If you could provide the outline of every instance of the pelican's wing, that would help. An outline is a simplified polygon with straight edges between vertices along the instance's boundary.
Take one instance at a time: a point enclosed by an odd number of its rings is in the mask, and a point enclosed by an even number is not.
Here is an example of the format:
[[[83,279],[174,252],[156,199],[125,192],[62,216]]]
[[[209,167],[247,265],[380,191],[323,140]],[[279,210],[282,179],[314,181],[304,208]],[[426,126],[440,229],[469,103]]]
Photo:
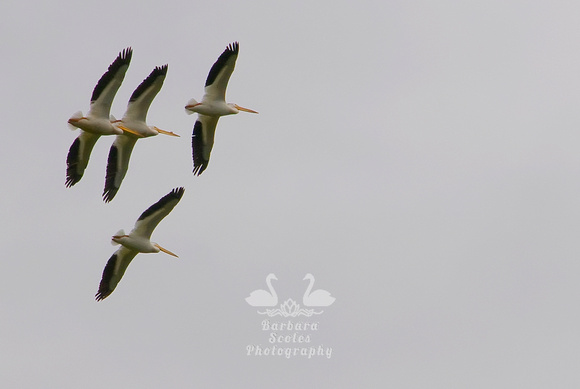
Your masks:
[[[206,80],[205,89],[205,94],[204,99],[208,99],[225,101],[226,88],[231,75],[232,75],[239,52],[239,45],[237,41],[228,46],[213,65]]]
[[[114,290],[124,274],[129,265],[138,252],[127,248],[122,245],[110,258],[104,270],[97,294],[95,296],[97,301],[101,301],[110,295]]]
[[[81,133],[74,141],[69,150],[66,161],[67,165],[66,176],[66,181],[65,183],[66,187],[71,187],[80,181],[88,164],[91,152],[95,144],[100,137],[100,135],[91,133],[85,131],[81,131]]]
[[[89,114],[99,117],[109,118],[112,102],[124,78],[132,57],[132,49],[129,47],[119,53],[119,54],[115,60],[109,67],[107,72],[100,79],[94,89],[91,99]]]
[[[192,137],[192,151],[194,167],[193,173],[199,176],[207,168],[209,161],[211,151],[213,146],[216,128],[219,117],[210,116],[198,114],[198,118],[194,125]]]
[[[131,153],[138,138],[131,135],[126,135],[117,135],[110,149],[106,171],[105,185],[103,195],[103,200],[106,202],[110,202],[115,196],[127,172]]]
[[[160,90],[164,82],[167,73],[168,65],[162,65],[164,66],[154,68],[154,69],[149,75],[135,90],[131,96],[124,117],[145,122],[148,110],[153,100]]]
[[[131,233],[149,239],[153,231],[162,219],[170,213],[180,200],[184,193],[184,187],[174,189],[142,213],[138,219]]]

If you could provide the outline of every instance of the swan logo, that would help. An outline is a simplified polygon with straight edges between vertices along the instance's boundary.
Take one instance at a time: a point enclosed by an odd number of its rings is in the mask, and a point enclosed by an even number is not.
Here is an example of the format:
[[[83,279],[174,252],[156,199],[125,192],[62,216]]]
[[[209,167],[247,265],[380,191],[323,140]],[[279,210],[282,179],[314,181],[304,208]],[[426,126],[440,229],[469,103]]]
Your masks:
[[[294,300],[290,298],[283,302],[276,308],[269,309],[267,308],[263,311],[258,311],[259,314],[263,314],[271,317],[275,316],[292,317],[303,315],[308,317],[323,313],[323,311],[312,308],[303,308]],[[268,291],[260,289],[254,291],[245,299],[248,304],[255,307],[276,307],[278,304],[278,296],[272,284],[272,280],[278,280],[275,274],[271,273],[266,276],[266,283]],[[336,299],[328,291],[320,289],[312,291],[314,285],[315,279],[313,275],[309,273],[302,279],[310,281],[302,298],[303,305],[307,307],[326,307],[332,305]]]
[[[313,344],[320,327],[320,322],[304,320],[292,319],[301,316],[311,317],[323,313],[322,307],[327,307],[333,304],[336,300],[328,291],[321,289],[313,290],[315,279],[313,275],[309,273],[304,276],[303,281],[309,281],[302,298],[302,306],[290,297],[281,303],[272,282],[278,280],[275,274],[271,273],[266,276],[265,282],[268,290],[261,289],[253,290],[245,300],[251,307],[258,307],[257,313],[269,316],[261,321],[261,331],[268,333],[268,345],[258,344],[248,344],[246,348],[246,355],[259,357],[266,356],[274,356],[290,358],[300,356],[310,359],[319,356],[331,358],[333,348]],[[273,318],[280,315],[285,319],[278,321]]]

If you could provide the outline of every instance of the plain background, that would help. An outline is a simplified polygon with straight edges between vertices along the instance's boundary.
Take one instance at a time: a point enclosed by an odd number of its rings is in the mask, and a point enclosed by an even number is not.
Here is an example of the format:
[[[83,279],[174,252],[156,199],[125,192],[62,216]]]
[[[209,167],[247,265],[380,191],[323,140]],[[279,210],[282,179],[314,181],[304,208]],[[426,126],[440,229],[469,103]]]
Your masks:
[[[0,376],[4,387],[32,388],[173,387],[266,387],[515,388],[576,387],[580,382],[577,366],[580,341],[578,236],[580,207],[579,101],[580,95],[580,3],[572,1],[293,1],[193,2],[175,1],[27,2],[6,0],[0,6],[1,203]],[[70,190],[64,187],[66,153],[78,133],[67,130],[66,120],[77,110],[87,111],[93,87],[119,52],[130,45],[135,53],[111,112],[121,118],[131,93],[156,65],[169,64],[168,76],[147,117],[150,124],[181,134],[181,138],[158,136],[137,142],[129,170],[117,197],[108,205],[101,200],[110,137],[100,138],[82,181]],[[279,296],[299,301],[306,272],[316,276],[315,287],[330,291],[337,301],[322,314],[315,343],[333,347],[332,358],[247,357],[244,347],[253,342],[266,342],[258,313],[243,300],[252,290],[263,288],[267,273],[276,273]],[[261,112],[221,118],[209,167],[199,178],[192,175],[191,132],[195,117],[185,115],[183,107],[190,97],[201,98],[207,72],[226,45],[239,40],[240,53],[226,99]],[[113,250],[109,237],[121,228],[130,230],[141,212],[178,185],[187,188],[182,201],[155,231],[152,239],[181,256],[178,260],[163,254],[138,255],[113,294],[101,303],[93,301],[103,269]]]

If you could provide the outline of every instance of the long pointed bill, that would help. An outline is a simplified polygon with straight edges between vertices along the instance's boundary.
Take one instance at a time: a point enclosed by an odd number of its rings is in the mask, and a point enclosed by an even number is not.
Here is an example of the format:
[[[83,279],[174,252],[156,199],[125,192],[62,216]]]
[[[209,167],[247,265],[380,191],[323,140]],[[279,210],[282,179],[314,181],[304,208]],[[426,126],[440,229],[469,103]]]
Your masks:
[[[239,111],[243,111],[245,112],[258,114],[258,112],[247,108],[242,107],[236,104],[234,105]]]
[[[171,136],[180,137],[180,135],[174,133],[169,131],[162,130],[156,127],[154,127],[158,132],[162,134]]]
[[[143,135],[139,134],[139,133],[124,126],[119,124],[115,125],[120,129],[124,131],[139,137],[143,137]]]
[[[170,255],[178,258],[179,257],[175,254],[164,248],[157,244],[155,244],[155,248],[156,247],[163,252]]]

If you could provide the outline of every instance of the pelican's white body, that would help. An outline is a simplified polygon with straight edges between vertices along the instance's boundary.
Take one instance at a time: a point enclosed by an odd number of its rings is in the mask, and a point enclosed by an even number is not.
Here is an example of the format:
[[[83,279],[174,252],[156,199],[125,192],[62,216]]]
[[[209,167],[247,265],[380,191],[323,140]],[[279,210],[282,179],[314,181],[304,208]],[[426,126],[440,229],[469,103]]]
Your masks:
[[[155,136],[159,134],[156,127],[147,125],[147,123],[143,120],[130,117],[123,117],[123,119],[114,123],[115,128],[121,131],[121,135],[124,132],[120,130],[118,126],[123,126],[137,133],[142,137],[148,137]],[[137,137],[130,133],[124,135],[131,136],[137,139]]]
[[[123,134],[123,131],[112,124],[108,116],[102,116],[94,113],[95,109],[91,109],[85,117],[80,111],[74,114],[71,117],[68,122],[72,129],[77,128],[90,133],[98,135],[118,135]]]
[[[214,117],[218,117],[235,114],[239,114],[239,110],[234,103],[226,103],[225,100],[221,99],[208,98],[207,93],[199,104],[195,99],[191,99],[186,106],[186,113],[191,114],[196,113],[200,114]]]
[[[132,232],[130,235],[117,235],[112,237],[112,241],[121,245],[131,250],[136,251],[140,253],[157,253],[161,250],[157,246],[146,237],[137,235]]]

